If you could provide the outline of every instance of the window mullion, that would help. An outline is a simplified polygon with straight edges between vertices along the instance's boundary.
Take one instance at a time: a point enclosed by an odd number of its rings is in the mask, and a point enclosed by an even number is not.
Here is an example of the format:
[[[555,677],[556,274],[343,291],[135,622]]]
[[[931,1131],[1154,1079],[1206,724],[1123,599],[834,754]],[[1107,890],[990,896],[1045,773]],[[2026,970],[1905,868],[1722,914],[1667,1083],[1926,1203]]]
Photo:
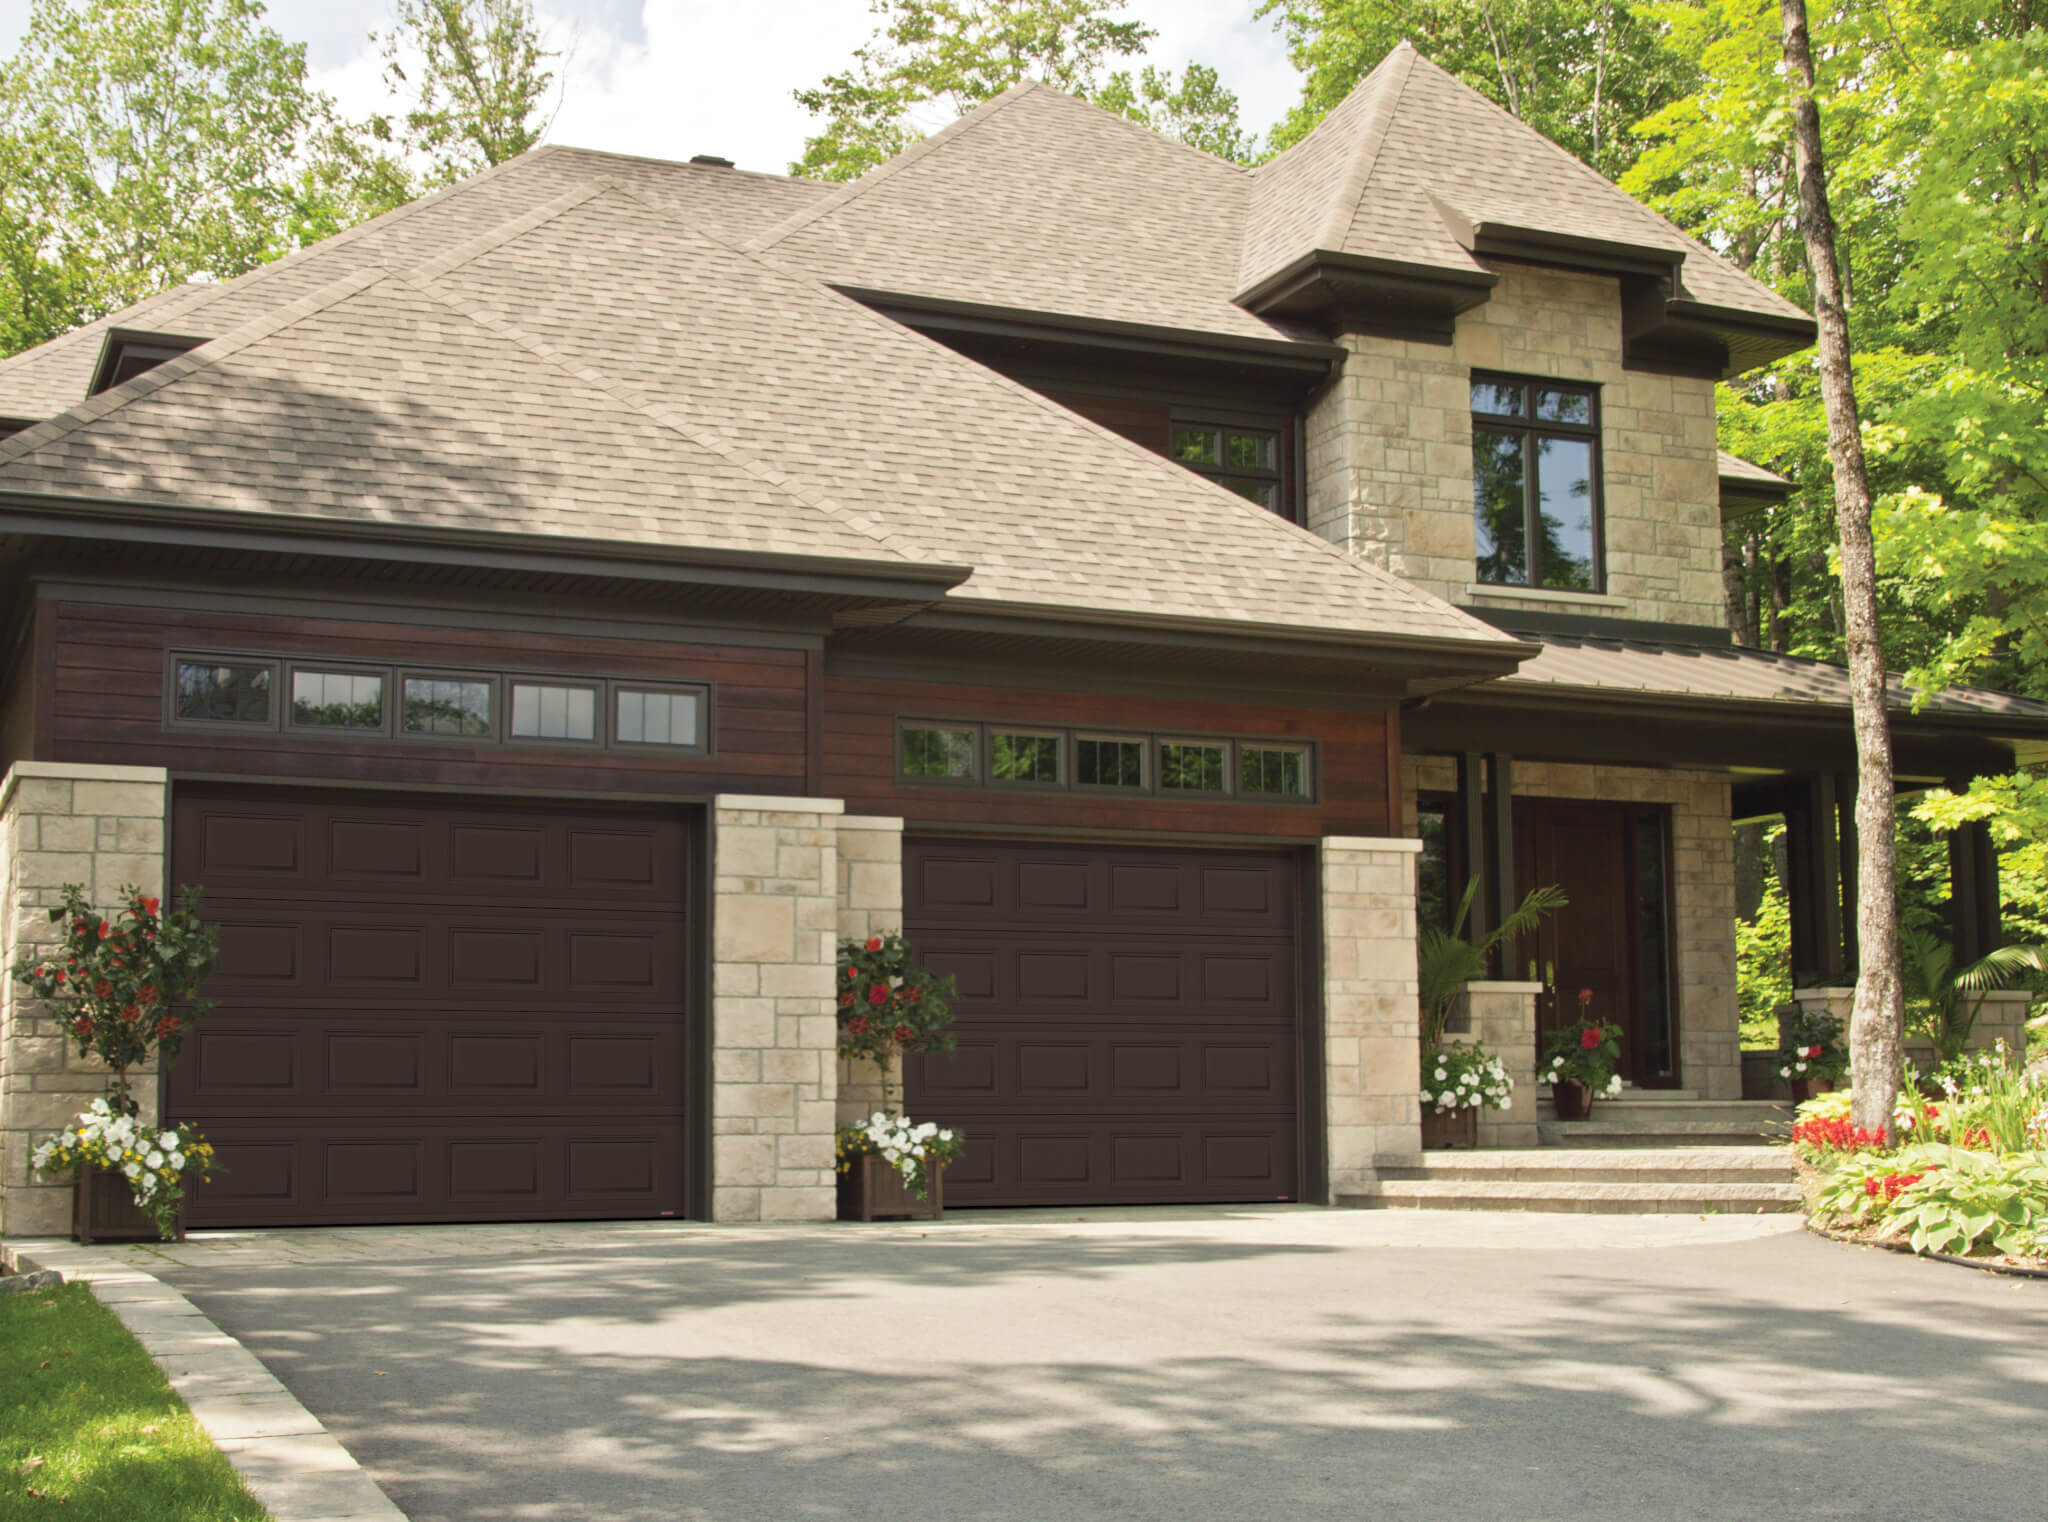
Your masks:
[[[1533,429],[1524,429],[1523,434],[1523,448],[1525,463],[1525,542],[1529,588],[1538,589],[1544,585],[1541,561],[1541,493],[1538,461],[1540,453],[1537,435]]]

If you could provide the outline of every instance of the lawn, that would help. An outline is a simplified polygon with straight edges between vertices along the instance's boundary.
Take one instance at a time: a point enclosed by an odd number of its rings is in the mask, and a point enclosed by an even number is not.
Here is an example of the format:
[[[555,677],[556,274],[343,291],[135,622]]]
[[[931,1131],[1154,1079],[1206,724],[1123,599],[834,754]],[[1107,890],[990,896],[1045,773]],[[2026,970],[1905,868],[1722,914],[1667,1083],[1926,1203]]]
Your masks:
[[[0,1297],[0,1522],[67,1517],[113,1522],[265,1522],[268,1517],[197,1424],[146,1353],[115,1317],[81,1284]]]

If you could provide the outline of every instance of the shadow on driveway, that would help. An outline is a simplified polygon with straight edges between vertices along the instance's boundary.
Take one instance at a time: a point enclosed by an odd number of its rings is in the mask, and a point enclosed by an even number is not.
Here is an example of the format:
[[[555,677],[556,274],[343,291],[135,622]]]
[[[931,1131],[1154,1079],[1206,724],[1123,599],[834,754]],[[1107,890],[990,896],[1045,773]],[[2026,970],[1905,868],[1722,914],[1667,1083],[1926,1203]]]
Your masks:
[[[277,1372],[418,1522],[464,1519],[837,1519],[1445,1518],[1577,1522],[1599,1519],[2034,1517],[2046,1512],[2037,1439],[2048,1404],[2048,1288],[1788,1235],[1696,1247],[1553,1251],[1535,1217],[1524,1250],[1357,1246],[1329,1216],[1177,1235],[730,1234],[480,1262],[459,1258],[286,1268],[175,1269],[166,1275]]]

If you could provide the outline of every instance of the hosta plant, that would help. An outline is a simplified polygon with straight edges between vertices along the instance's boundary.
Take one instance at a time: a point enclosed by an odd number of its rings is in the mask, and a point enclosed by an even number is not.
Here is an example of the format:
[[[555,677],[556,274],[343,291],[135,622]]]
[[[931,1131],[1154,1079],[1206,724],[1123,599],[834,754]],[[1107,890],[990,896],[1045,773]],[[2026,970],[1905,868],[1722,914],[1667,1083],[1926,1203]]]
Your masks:
[[[1980,1252],[2019,1255],[2030,1251],[2040,1228],[2048,1222],[2048,1160],[2035,1153],[1990,1154],[1948,1148],[1950,1155],[1939,1168],[1930,1168],[1908,1186],[1891,1205],[1891,1213],[1916,1252],[1937,1252],[1965,1256]]]
[[[1863,1226],[1883,1217],[1909,1184],[1945,1161],[1946,1149],[1938,1151],[1925,1143],[1890,1152],[1854,1151],[1817,1159],[1825,1168],[1814,1195],[1814,1212],[1825,1224]]]
[[[168,1066],[192,1025],[208,1008],[196,995],[218,959],[215,932],[200,919],[198,891],[185,888],[175,909],[165,913],[161,901],[132,887],[122,889],[123,908],[111,917],[93,909],[79,885],[64,887],[61,906],[50,911],[50,921],[64,926],[57,948],[20,956],[11,970],[12,979],[52,1007],[81,1056],[97,1056],[110,1070],[109,1099],[115,1112],[136,1114],[128,1073],[155,1053]]]
[[[1477,1044],[1443,1046],[1423,1053],[1420,1098],[1423,1106],[1444,1114],[1467,1108],[1507,1109],[1512,1101],[1513,1081],[1499,1059]]]
[[[836,1168],[846,1173],[861,1156],[879,1156],[900,1173],[911,1192],[919,1199],[929,1198],[930,1169],[942,1167],[959,1156],[963,1144],[957,1132],[928,1122],[918,1123],[886,1111],[877,1111],[863,1121],[840,1128],[836,1138]]]
[[[897,1052],[945,1052],[953,1050],[951,1002],[956,992],[954,978],[933,975],[898,934],[841,942],[838,973],[838,1052],[842,1057],[871,1059],[884,1066]]]
[[[107,1099],[97,1099],[58,1136],[37,1146],[30,1160],[39,1174],[87,1166],[118,1174],[128,1181],[137,1205],[155,1219],[162,1237],[172,1236],[188,1175],[210,1179],[215,1168],[213,1147],[192,1126],[157,1128],[113,1107]]]

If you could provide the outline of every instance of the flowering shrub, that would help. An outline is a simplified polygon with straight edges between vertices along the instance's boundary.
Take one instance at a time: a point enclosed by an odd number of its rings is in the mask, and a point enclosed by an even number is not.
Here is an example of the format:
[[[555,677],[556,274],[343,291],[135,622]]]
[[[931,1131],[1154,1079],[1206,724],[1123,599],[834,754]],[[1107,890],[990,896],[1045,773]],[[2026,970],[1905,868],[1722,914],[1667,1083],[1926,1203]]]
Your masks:
[[[30,1158],[38,1174],[88,1166],[119,1174],[129,1180],[137,1205],[155,1217],[161,1236],[171,1237],[184,1193],[184,1178],[193,1173],[210,1180],[214,1167],[214,1150],[193,1127],[156,1129],[117,1109],[104,1098],[95,1100],[59,1137],[41,1143]]]
[[[953,977],[937,977],[920,963],[900,936],[895,934],[841,942],[839,959],[838,1052],[844,1058],[870,1058],[883,1065],[897,1051],[944,1052],[953,1050],[951,1002],[956,991]]]
[[[1508,1109],[1514,1083],[1499,1059],[1486,1052],[1482,1045],[1451,1045],[1423,1052],[1420,1100],[1425,1107],[1433,1106],[1438,1113],[1448,1113],[1467,1108]]]
[[[928,1122],[919,1124],[885,1111],[877,1111],[862,1122],[838,1129],[836,1140],[836,1169],[846,1173],[858,1158],[878,1154],[901,1174],[907,1186],[918,1199],[929,1198],[929,1168],[940,1167],[958,1157],[963,1145],[958,1133]]]
[[[1884,1150],[1888,1145],[1887,1130],[1881,1127],[1874,1130],[1854,1126],[1845,1118],[1813,1118],[1796,1121],[1791,1139],[1795,1148],[1810,1160],[1822,1154]]]
[[[135,1114],[126,1073],[157,1051],[166,1065],[174,1059],[191,1025],[207,1008],[195,994],[217,962],[215,933],[199,919],[197,890],[184,889],[177,908],[164,914],[160,900],[131,887],[122,890],[124,907],[117,917],[103,916],[89,906],[81,886],[63,888],[62,906],[49,912],[51,921],[65,925],[61,947],[44,955],[18,957],[10,975],[37,998],[52,1003],[81,1056],[95,1055],[112,1070],[109,1097],[116,1112]]]
[[[1623,1086],[1617,1070],[1620,1059],[1620,1027],[1590,1017],[1591,989],[1580,989],[1578,999],[1583,1017],[1577,1022],[1554,1030],[1548,1038],[1538,1076],[1540,1082],[1554,1085],[1561,1082],[1575,1083],[1608,1095],[1618,1094]]]
[[[1843,1040],[1841,1021],[1823,1011],[1802,1009],[1798,1014],[1787,1018],[1783,1025],[1784,1043],[1780,1050],[1780,1076],[1790,1080],[1832,1083],[1841,1081],[1848,1073],[1849,1055]]]

